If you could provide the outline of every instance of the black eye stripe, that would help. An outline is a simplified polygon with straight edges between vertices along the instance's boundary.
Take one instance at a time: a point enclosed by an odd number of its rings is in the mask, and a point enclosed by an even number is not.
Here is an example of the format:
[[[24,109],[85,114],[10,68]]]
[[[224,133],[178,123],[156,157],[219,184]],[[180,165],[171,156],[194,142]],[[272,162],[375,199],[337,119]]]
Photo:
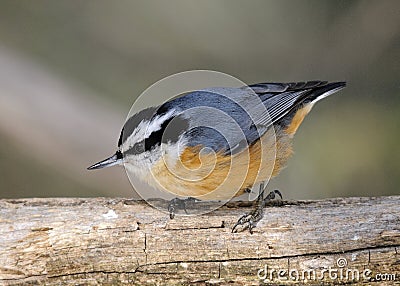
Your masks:
[[[143,140],[135,144],[124,153],[126,154],[130,154],[135,155],[143,153],[145,150],[145,140]]]
[[[187,131],[189,127],[189,123],[187,119],[185,119],[181,116],[176,116],[163,122],[160,129],[158,131],[152,132],[148,138],[144,140],[145,144],[145,151],[149,151],[156,146],[162,143],[176,143],[179,139],[180,135]]]
[[[151,133],[149,137],[141,141],[136,143],[129,149],[124,153],[126,154],[137,155],[142,153],[146,151],[151,151],[154,147],[158,146],[162,143],[174,143],[178,141],[181,134],[188,130],[189,126],[189,122],[185,119],[179,116],[167,120],[162,124],[160,129]]]

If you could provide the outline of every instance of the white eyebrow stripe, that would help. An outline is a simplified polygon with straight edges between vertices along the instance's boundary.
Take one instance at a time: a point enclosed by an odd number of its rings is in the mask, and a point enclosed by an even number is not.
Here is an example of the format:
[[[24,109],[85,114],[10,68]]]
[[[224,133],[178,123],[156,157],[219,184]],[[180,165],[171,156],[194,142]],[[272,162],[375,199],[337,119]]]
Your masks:
[[[160,130],[163,123],[174,115],[175,110],[171,110],[164,114],[160,116],[158,115],[151,119],[151,121],[144,119],[139,123],[132,133],[122,145],[120,149],[124,152],[128,150],[134,146],[134,144],[150,137],[153,132]]]
[[[148,126],[145,131],[145,134],[143,139],[145,139],[149,138],[152,133],[161,129],[161,125],[167,120],[171,118],[175,111],[176,110],[170,110],[165,114],[161,116],[157,116],[150,122],[149,122]]]

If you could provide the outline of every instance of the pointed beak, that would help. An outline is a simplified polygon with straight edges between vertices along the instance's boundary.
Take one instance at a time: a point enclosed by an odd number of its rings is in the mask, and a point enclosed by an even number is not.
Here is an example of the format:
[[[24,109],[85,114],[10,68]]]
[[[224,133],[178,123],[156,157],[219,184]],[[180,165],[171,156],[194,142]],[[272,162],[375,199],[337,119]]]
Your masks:
[[[87,168],[89,170],[99,169],[107,167],[109,167],[123,163],[122,162],[122,158],[120,158],[117,154],[117,153],[112,156],[93,165]]]

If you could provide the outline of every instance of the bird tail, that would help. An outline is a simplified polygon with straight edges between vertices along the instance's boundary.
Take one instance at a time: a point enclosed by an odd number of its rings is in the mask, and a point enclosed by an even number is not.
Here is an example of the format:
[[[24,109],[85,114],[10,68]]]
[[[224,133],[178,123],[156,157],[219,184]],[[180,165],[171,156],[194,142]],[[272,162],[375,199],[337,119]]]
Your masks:
[[[288,117],[293,116],[293,112],[306,105],[312,106],[315,102],[332,94],[345,87],[346,83],[344,82],[335,82],[329,83],[326,81],[311,81],[307,82],[277,83],[261,83],[248,86],[258,95],[268,111],[269,117],[273,124]],[[259,120],[262,121],[264,117]]]
[[[346,87],[346,82],[334,82],[330,83],[327,83],[327,84],[323,86],[313,90],[304,98],[303,103],[305,104],[310,103],[314,103]]]

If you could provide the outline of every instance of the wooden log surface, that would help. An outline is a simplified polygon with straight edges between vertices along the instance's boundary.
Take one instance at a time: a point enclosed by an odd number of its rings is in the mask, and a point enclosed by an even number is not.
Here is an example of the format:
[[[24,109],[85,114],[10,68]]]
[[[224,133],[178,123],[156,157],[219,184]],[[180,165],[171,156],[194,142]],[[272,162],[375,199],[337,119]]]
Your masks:
[[[253,234],[247,232],[231,233],[231,228],[241,215],[250,210],[249,203],[240,202],[230,203],[211,213],[199,216],[178,216],[171,221],[167,214],[149,206],[145,202],[122,199],[98,198],[0,199],[0,285],[44,284],[49,285],[127,284],[180,285],[254,285],[274,283],[287,284],[297,283],[318,285],[324,284],[369,284],[375,281],[392,285],[400,282],[400,196],[367,198],[342,198],[314,201],[284,201],[281,206],[268,206],[265,210],[265,217],[258,225]],[[360,278],[339,273],[358,270]],[[332,276],[324,270],[333,270]],[[336,268],[338,278],[333,274]]]

